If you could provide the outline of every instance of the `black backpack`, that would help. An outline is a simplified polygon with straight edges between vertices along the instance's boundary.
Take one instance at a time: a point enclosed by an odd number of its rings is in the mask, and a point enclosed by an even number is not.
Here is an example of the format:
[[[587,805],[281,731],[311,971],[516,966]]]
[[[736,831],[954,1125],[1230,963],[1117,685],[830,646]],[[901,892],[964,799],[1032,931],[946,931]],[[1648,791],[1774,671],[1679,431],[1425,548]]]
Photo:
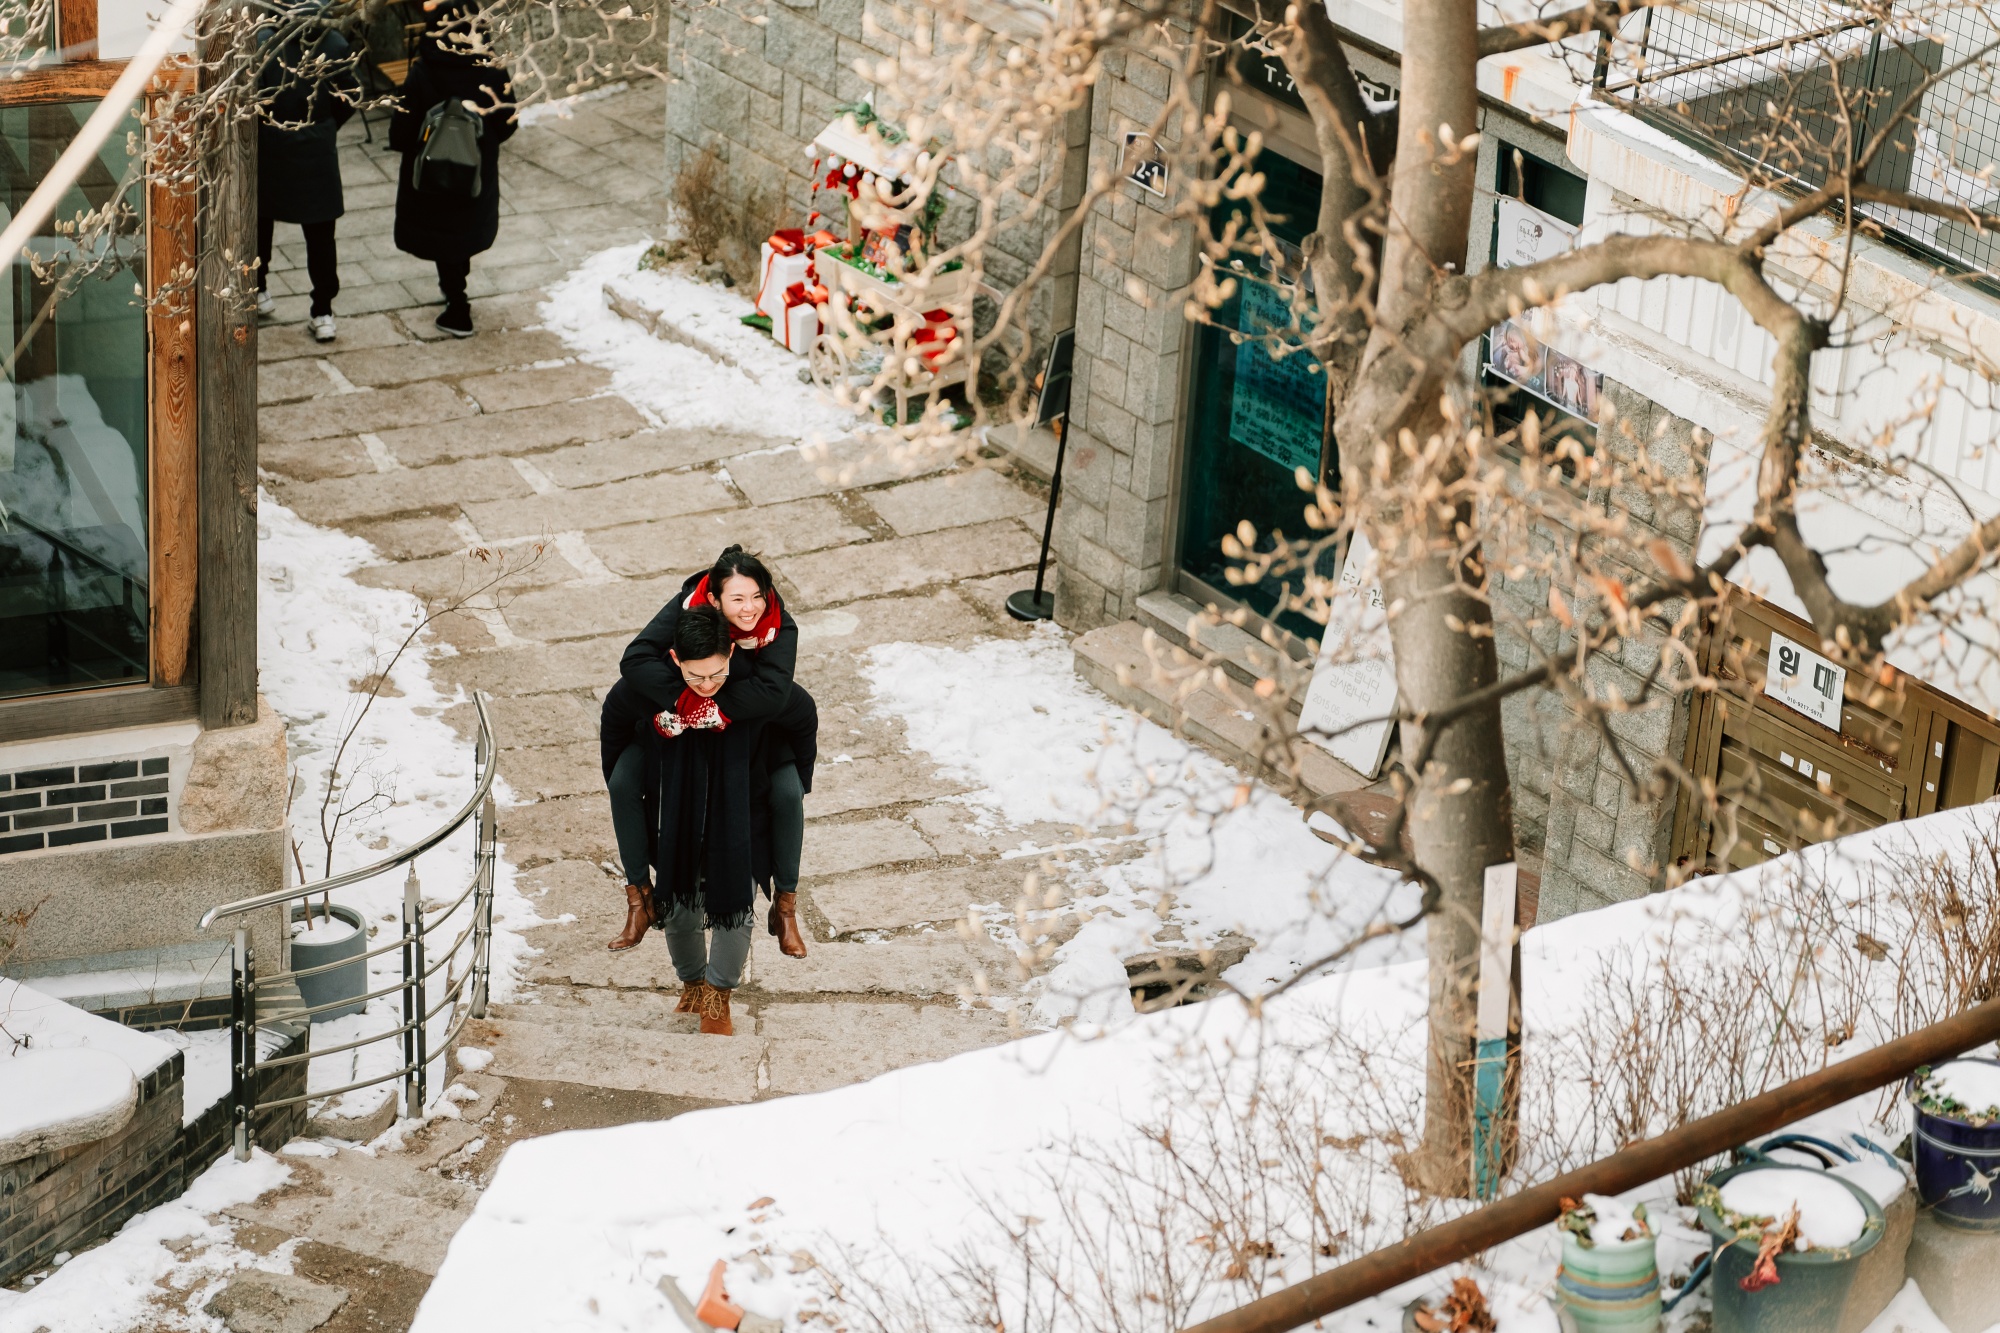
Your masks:
[[[458,97],[447,97],[428,110],[422,123],[421,142],[412,173],[414,187],[421,193],[474,198],[482,192],[480,139],[483,132],[483,119]]]

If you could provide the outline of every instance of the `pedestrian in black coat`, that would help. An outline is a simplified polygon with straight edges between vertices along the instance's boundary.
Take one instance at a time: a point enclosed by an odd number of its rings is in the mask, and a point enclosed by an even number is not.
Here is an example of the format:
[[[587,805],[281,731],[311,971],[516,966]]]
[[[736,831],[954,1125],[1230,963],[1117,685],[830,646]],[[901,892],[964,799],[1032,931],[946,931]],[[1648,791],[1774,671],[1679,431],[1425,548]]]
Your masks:
[[[475,5],[463,0],[434,0],[426,6],[426,28],[407,73],[390,126],[390,146],[402,154],[394,230],[397,249],[435,263],[446,309],[436,318],[437,328],[461,338],[473,335],[467,288],[471,257],[492,247],[499,225],[498,147],[518,128],[511,79],[492,52],[490,39]],[[446,98],[459,98],[482,118],[480,191],[468,197],[419,192],[412,171],[422,146],[425,115]]]
[[[303,232],[311,287],[310,324],[315,340],[329,343],[336,336],[331,307],[339,289],[335,225],[345,209],[336,143],[338,130],[353,114],[362,94],[355,55],[346,39],[328,23],[319,4],[292,9],[260,33],[258,168],[259,312],[268,316],[275,306],[267,287],[276,222],[297,223]]]

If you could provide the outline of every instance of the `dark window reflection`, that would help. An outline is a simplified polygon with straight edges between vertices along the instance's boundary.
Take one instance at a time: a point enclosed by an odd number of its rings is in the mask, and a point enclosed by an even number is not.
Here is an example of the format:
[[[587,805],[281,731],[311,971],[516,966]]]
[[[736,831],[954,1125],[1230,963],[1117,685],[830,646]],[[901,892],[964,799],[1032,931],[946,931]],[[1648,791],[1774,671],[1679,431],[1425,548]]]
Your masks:
[[[145,275],[138,189],[126,133],[115,132],[29,247],[33,263],[16,256],[0,299],[8,389],[0,395],[0,697],[146,680],[148,612],[145,312],[137,289]],[[0,109],[0,201],[10,218],[58,158],[96,104],[82,102]],[[125,128],[139,134],[136,117]]]
[[[1276,550],[1275,533],[1291,539],[1310,536],[1303,513],[1313,496],[1297,487],[1296,470],[1319,473],[1325,436],[1325,378],[1309,353],[1275,356],[1269,342],[1255,339],[1289,327],[1292,315],[1292,283],[1304,280],[1301,244],[1316,223],[1322,185],[1319,174],[1266,148],[1255,165],[1267,177],[1262,201],[1273,217],[1270,229],[1285,251],[1283,263],[1245,252],[1235,262],[1238,291],[1196,332],[1193,397],[1182,496],[1181,566],[1209,587],[1228,594],[1302,638],[1317,638],[1322,628],[1299,613],[1274,614],[1288,586],[1295,591],[1303,581],[1298,570],[1276,574],[1255,585],[1230,584],[1227,571],[1242,564],[1224,555],[1221,540],[1247,519],[1257,530],[1259,550]],[[1213,221],[1215,234],[1221,235],[1230,210],[1243,205],[1225,202]],[[1331,576],[1338,571],[1329,549],[1318,572]],[[1323,479],[1337,486],[1336,472]]]

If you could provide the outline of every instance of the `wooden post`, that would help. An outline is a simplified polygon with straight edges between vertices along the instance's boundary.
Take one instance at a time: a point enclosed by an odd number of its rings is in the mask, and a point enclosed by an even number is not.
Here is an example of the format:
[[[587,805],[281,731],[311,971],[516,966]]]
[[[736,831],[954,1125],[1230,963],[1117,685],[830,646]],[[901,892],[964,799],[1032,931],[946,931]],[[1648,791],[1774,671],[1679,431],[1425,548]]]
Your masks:
[[[196,255],[196,199],[192,188],[157,180],[148,183],[148,296],[156,302],[149,312],[149,370],[152,538],[150,601],[154,684],[181,685],[190,665],[197,585],[199,533],[197,491],[198,447],[196,411],[195,296],[189,289],[162,303],[156,294],[185,276]],[[155,115],[161,98],[148,97]]]
[[[256,125],[246,117],[216,130],[215,161],[205,164],[202,194],[201,278],[196,299],[197,363],[200,493],[199,628],[201,723],[208,728],[248,725],[257,717],[257,334],[253,302],[256,213]],[[210,73],[212,80],[230,77],[227,65]]]
[[[57,43],[65,62],[96,60],[98,55],[98,0],[59,0],[57,15]]]
[[[1512,861],[1485,869],[1475,1037],[1472,1196],[1483,1201],[1494,1198],[1511,1163],[1516,1130],[1514,1102],[1517,1096],[1518,988],[1516,982],[1518,866]]]

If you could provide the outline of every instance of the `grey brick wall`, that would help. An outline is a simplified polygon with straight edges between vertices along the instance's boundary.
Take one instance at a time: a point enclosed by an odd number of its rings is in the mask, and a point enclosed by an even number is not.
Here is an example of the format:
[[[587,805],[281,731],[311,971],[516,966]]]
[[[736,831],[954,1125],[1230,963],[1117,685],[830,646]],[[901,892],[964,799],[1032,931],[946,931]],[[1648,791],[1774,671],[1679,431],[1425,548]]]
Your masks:
[[[1168,224],[1162,200],[1134,184],[1123,183],[1096,203],[1083,231],[1077,300],[1077,361],[1072,396],[1071,438],[1055,535],[1057,619],[1078,631],[1130,616],[1139,595],[1161,585],[1168,540],[1168,496],[1179,435],[1182,366],[1187,333],[1179,290],[1192,278],[1196,247],[1189,228]],[[1088,147],[1093,171],[1113,169],[1119,161],[1125,131],[1150,131],[1178,75],[1166,66],[1136,53],[1107,54],[1093,103]]]
[[[1518,833],[1524,861],[1541,861],[1541,921],[1647,894],[1659,884],[1670,846],[1673,798],[1645,798],[1626,781],[1622,765],[1596,729],[1579,723],[1559,697],[1530,691],[1502,706]],[[1618,420],[1600,429],[1599,449],[1628,459],[1642,440],[1650,457],[1672,476],[1692,477],[1699,466],[1692,424],[1609,379],[1603,391]],[[1643,781],[1663,758],[1677,763],[1684,753],[1690,709],[1685,700],[1613,716],[1609,723],[1628,764]],[[1627,699],[1636,698],[1662,647],[1658,639],[1627,643],[1617,657],[1601,656],[1592,661],[1589,681],[1601,698],[1615,690]],[[1700,518],[1693,509],[1661,506],[1643,494],[1623,493],[1614,500],[1630,513],[1642,546],[1648,531],[1666,538],[1691,558]],[[1501,617],[1545,614],[1549,591],[1545,578],[1511,581],[1496,575],[1495,595]],[[1503,631],[1496,640],[1504,674],[1523,669],[1534,659],[1525,640]],[[1561,649],[1564,641],[1551,633],[1540,649]],[[1551,542],[1573,539],[1553,528],[1543,536]],[[1615,498],[1599,491],[1591,501],[1608,506]],[[1649,571],[1635,568],[1632,579],[1643,579]]]

